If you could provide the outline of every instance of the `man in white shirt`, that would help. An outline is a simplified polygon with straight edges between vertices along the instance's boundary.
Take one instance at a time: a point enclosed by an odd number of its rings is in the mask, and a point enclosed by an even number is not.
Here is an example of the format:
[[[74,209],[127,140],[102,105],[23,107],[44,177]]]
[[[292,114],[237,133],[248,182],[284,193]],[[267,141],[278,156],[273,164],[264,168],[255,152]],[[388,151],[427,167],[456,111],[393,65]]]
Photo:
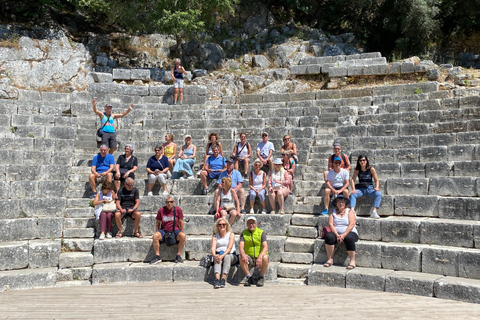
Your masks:
[[[273,172],[273,162],[272,158],[273,154],[273,151],[275,151],[273,143],[269,142],[268,139],[268,133],[264,132],[262,134],[262,141],[257,144],[257,151],[256,151],[258,159],[262,162],[263,166],[267,165],[268,163],[269,168],[269,172]]]

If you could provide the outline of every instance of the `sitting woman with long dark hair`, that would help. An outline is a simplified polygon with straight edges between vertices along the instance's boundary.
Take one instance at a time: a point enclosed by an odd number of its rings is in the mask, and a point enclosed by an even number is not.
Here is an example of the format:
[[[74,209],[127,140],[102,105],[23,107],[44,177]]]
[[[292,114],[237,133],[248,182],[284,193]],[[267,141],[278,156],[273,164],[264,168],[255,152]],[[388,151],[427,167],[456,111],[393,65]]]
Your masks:
[[[357,160],[357,164],[354,171],[351,181],[352,191],[350,197],[351,206],[351,210],[355,210],[356,200],[366,195],[374,199],[374,203],[372,212],[370,217],[377,219],[381,217],[377,214],[377,209],[379,208],[382,198],[382,194],[379,190],[379,181],[375,169],[369,165],[369,162],[367,157],[363,155],[360,155]],[[359,184],[355,184],[356,177],[358,176],[359,180]]]

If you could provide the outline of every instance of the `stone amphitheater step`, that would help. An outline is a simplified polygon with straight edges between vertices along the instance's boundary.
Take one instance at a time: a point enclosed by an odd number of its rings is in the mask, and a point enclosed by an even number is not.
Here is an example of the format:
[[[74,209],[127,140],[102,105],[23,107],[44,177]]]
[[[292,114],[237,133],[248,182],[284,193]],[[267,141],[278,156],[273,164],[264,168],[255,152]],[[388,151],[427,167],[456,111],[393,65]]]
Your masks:
[[[60,239],[56,239],[52,240],[31,240],[7,242],[2,242],[0,245],[0,253],[2,257],[2,261],[0,263],[0,270],[2,271],[7,270],[29,268],[33,269],[38,268],[56,267],[58,264],[61,247],[61,243]]]
[[[430,273],[450,276],[479,279],[480,275],[477,268],[480,257],[480,249],[460,248],[433,245],[391,242],[393,243],[360,240],[357,244],[356,257],[356,266],[363,267],[389,269],[407,271]],[[327,260],[323,239],[317,239],[315,242],[314,255],[314,263],[325,263]],[[342,245],[336,247],[334,258],[334,264],[348,265],[349,261],[345,247]],[[397,259],[400,255],[403,259]]]
[[[2,286],[0,286],[0,292],[3,292],[14,289],[23,289],[46,288],[55,286],[57,269],[55,266],[54,268],[50,268],[28,269],[18,270],[4,271],[0,272],[0,283],[2,283]]]
[[[71,268],[90,267],[94,264],[94,257],[92,253],[88,252],[65,252],[60,254],[59,261],[59,269]]]
[[[307,279],[306,277],[304,278],[277,278],[276,280],[272,281],[273,283],[283,285],[296,285],[303,286],[307,285]]]
[[[303,279],[307,278],[308,275],[312,266],[311,264],[305,264],[285,263],[280,263],[277,268],[277,273],[278,277],[283,278],[292,278]]]
[[[441,275],[424,273],[383,269],[375,269],[358,267],[353,270],[348,270],[344,267],[334,266],[327,268],[315,263],[308,275],[308,285],[312,285],[361,289],[399,293],[463,301],[473,303],[480,303],[478,295],[470,293],[480,291],[480,281],[472,279],[450,277]]]
[[[93,267],[92,280],[92,284],[121,283],[132,283],[158,281],[162,282],[171,281],[177,282],[184,281],[205,281],[213,282],[214,277],[212,271],[199,266],[197,261],[186,261],[182,264],[177,264],[170,262],[164,262],[155,265],[151,265],[144,263],[115,263],[97,264]],[[227,284],[236,284],[241,283],[245,276],[242,271],[238,266],[233,266],[227,278]],[[278,263],[270,263],[265,278],[269,282],[277,279],[277,267]]]

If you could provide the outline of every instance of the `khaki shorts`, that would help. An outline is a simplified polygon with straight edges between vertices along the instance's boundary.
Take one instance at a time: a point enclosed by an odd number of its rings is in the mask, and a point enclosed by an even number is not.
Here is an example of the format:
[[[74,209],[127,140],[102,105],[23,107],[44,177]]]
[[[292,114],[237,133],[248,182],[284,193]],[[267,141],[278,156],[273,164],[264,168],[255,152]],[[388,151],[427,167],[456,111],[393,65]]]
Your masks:
[[[102,183],[106,181],[107,179],[107,175],[103,176],[102,176],[98,178],[96,178],[96,182],[98,183]]]

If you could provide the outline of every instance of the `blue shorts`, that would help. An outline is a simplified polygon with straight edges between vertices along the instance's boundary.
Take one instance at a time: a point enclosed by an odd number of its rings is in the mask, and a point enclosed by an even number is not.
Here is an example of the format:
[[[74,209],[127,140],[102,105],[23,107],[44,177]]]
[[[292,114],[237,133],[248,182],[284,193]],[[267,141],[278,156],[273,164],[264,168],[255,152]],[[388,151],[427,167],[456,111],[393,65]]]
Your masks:
[[[222,172],[216,171],[214,171],[210,173],[206,176],[210,179],[218,179],[218,178]]]
[[[161,234],[162,240],[159,242],[162,243],[164,242],[165,235],[165,231],[161,229],[160,229],[157,231]],[[175,238],[177,238],[178,234],[183,231],[179,230],[175,230]],[[179,243],[178,239],[177,241],[177,245]]]

